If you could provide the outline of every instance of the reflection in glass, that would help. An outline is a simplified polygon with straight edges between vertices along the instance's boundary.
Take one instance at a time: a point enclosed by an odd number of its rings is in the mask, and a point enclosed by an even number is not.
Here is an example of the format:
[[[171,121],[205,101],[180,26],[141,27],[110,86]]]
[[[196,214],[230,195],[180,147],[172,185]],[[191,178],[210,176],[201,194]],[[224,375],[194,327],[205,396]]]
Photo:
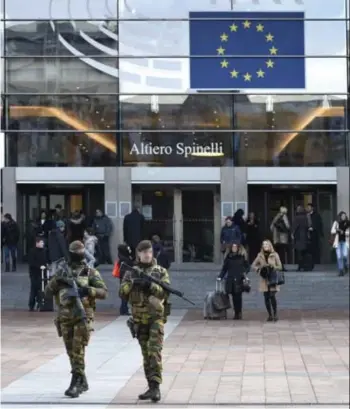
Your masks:
[[[103,93],[118,93],[118,71],[116,67],[116,57],[94,59],[84,58],[80,59],[75,57],[69,58],[61,58],[58,56],[47,56],[42,58],[23,57],[23,58],[6,58],[6,91],[9,93]]]
[[[187,130],[196,129],[232,129],[232,95],[219,95],[211,94],[209,95],[162,95],[156,96],[157,100],[157,109],[155,109],[154,99],[151,95],[127,96],[123,96],[123,100],[121,104],[121,117],[122,129],[183,129]]]
[[[346,150],[345,152],[347,132],[334,129],[333,131],[303,132],[242,132],[235,132],[235,166],[292,166],[296,167],[311,166],[346,166]]]
[[[32,131],[28,128],[29,122],[26,124],[23,122],[14,121],[14,126],[11,132],[6,132],[7,144],[9,153],[7,166],[29,167],[33,166],[38,167],[95,166],[100,167],[116,165],[116,154],[110,149],[97,141],[94,136],[100,136],[100,134],[76,132],[61,129],[65,132],[53,132],[47,129],[47,124],[43,125],[40,129]],[[115,137],[114,134],[105,134],[104,136],[111,144]],[[25,127],[26,131],[21,131],[20,125]],[[17,125],[18,131],[14,130]]]
[[[10,121],[15,120],[19,122],[20,129],[24,130],[43,129],[49,129],[53,131],[56,129],[63,129],[62,127],[79,131],[100,130],[110,132],[117,129],[117,111],[118,103],[117,96],[85,95],[78,95],[55,96],[53,95],[13,95],[8,97],[9,113],[9,117]]]
[[[89,56],[112,56],[116,57],[118,54],[117,22],[87,21],[77,21],[73,23],[72,21],[32,21],[30,22],[12,21],[7,23],[5,31],[6,45],[5,51],[7,56],[30,56],[53,55],[60,56],[64,55]]]

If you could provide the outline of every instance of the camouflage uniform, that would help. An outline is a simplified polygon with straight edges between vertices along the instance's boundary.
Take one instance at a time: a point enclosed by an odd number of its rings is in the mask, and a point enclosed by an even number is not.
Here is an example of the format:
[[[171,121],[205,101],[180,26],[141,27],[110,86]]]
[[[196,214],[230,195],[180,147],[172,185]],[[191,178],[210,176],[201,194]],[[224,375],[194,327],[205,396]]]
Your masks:
[[[62,335],[71,366],[71,371],[75,380],[80,380],[83,385],[85,380],[86,385],[82,387],[80,392],[88,389],[85,373],[85,347],[88,345],[91,331],[93,331],[94,313],[96,305],[96,299],[105,299],[107,296],[107,288],[103,280],[98,271],[87,266],[82,259],[79,263],[71,263],[69,266],[69,272],[75,279],[80,292],[82,288],[87,293],[81,298],[81,302],[86,314],[86,321],[83,321],[78,315],[76,309],[76,301],[72,296],[63,301],[65,292],[68,288],[58,278],[60,269],[59,265],[55,275],[52,277],[47,286],[45,292],[50,293],[55,297],[55,301],[58,307],[57,325]],[[85,248],[81,242],[73,242],[70,246],[70,251],[77,249],[80,251]],[[66,393],[70,397],[71,395]]]
[[[131,304],[131,309],[134,322],[137,329],[137,336],[141,349],[143,357],[143,364],[145,376],[149,384],[155,381],[158,385],[162,383],[162,351],[164,335],[164,325],[166,321],[165,304],[168,295],[164,291],[159,285],[152,283],[148,291],[143,291],[138,287],[133,285],[134,272],[126,272],[120,287],[120,296],[126,300]],[[146,268],[136,267],[136,269],[140,269],[144,274],[151,275],[169,285],[170,281],[167,270],[157,265],[156,260],[153,260],[152,265]]]

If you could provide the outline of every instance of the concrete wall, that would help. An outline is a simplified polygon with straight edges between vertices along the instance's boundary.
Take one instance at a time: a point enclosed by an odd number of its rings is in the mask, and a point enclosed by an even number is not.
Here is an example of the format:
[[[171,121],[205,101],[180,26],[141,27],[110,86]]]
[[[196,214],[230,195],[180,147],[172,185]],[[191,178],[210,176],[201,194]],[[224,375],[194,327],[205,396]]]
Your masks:
[[[337,170],[337,212],[344,211],[349,215],[350,211],[350,197],[349,193],[350,189],[350,182],[349,167],[338,167]]]
[[[131,172],[131,168],[105,168],[105,202],[115,203],[116,207],[116,213],[114,217],[110,215],[113,225],[113,235],[111,241],[111,255],[115,260],[117,256],[117,245],[123,242],[123,218],[120,213],[120,202],[129,202],[132,206],[132,195]]]

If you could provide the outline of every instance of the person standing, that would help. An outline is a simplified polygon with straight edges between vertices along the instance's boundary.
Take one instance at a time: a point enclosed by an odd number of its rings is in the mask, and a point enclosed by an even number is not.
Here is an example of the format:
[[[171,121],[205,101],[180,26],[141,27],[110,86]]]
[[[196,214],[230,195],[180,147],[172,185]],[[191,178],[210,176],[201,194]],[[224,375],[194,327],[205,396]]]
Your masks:
[[[19,238],[19,228],[17,222],[12,218],[11,214],[7,213],[4,216],[2,227],[1,238],[3,246],[4,257],[5,261],[5,272],[10,272],[10,270],[15,273],[17,266],[17,249]],[[12,264],[12,270],[11,267],[11,262]]]
[[[241,243],[242,237],[241,231],[239,227],[235,225],[234,224],[231,217],[226,217],[224,226],[222,227],[220,236],[221,250],[221,251],[224,256],[225,257],[228,253],[230,251],[231,247],[234,242],[239,243]]]
[[[84,236],[84,232],[86,227],[85,222],[85,215],[78,211],[74,211],[71,218],[69,219],[67,228],[68,230],[68,236],[69,242],[78,241],[82,241]]]
[[[139,400],[151,400],[156,403],[161,399],[160,386],[162,382],[162,352],[164,337],[164,325],[169,312],[167,306],[170,306],[167,302],[168,294],[157,284],[153,283],[146,279],[135,276],[133,271],[127,271],[124,276],[120,289],[120,296],[131,304],[133,322],[137,333],[137,337],[142,351],[144,372],[148,385],[147,391],[139,396]],[[140,242],[136,249],[137,260],[136,261],[136,269],[142,272],[143,274],[152,276],[169,285],[170,281],[167,270],[157,265],[156,261],[153,256],[152,243],[147,240]]]
[[[54,275],[55,269],[55,263],[62,259],[69,260],[68,242],[65,236],[65,223],[60,220],[53,225],[53,228],[50,232],[48,236],[48,249],[49,261],[52,265],[52,272]]]
[[[45,247],[44,239],[40,237],[36,239],[36,243],[34,248],[30,249],[28,256],[28,261],[30,281],[30,291],[28,307],[29,307],[29,311],[34,311],[36,305],[38,306],[41,301],[40,297],[41,293],[42,268],[47,268],[48,259],[47,258],[47,253]]]
[[[145,220],[144,216],[140,212],[139,207],[134,207],[133,211],[125,216],[123,223],[123,231],[124,241],[131,249],[135,256],[135,250],[138,244],[144,237]]]
[[[71,382],[68,388],[65,392],[65,395],[72,398],[76,398],[83,392],[87,391],[89,387],[85,371],[85,349],[88,345],[90,337],[91,331],[93,331],[94,313],[96,306],[96,299],[105,299],[107,296],[107,288],[101,276],[97,270],[88,267],[84,261],[84,244],[79,241],[75,241],[70,244],[69,249],[70,260],[68,266],[68,273],[69,279],[76,282],[78,289],[78,295],[86,314],[86,320],[82,320],[77,314],[77,297],[67,290],[67,283],[63,277],[67,276],[65,269],[60,265],[55,274],[50,280],[45,290],[45,295],[55,297],[58,308],[58,315],[56,321],[58,332],[63,338],[67,354],[70,360],[72,377]]]
[[[93,222],[93,229],[98,239],[98,247],[99,251],[98,258],[100,264],[113,264],[111,257],[109,243],[110,237],[112,233],[112,223],[108,216],[104,214],[101,210],[97,209],[96,212],[95,218]]]
[[[244,216],[245,214],[243,209],[238,209],[235,213],[232,219],[234,225],[238,227],[241,233],[241,239],[240,243],[244,246],[246,246],[246,221]]]
[[[307,207],[307,212],[309,223],[310,247],[313,259],[313,264],[320,264],[321,254],[320,249],[321,245],[320,244],[321,240],[324,236],[323,228],[323,224],[321,216],[315,211],[313,204],[309,203]]]
[[[243,282],[246,275],[249,271],[249,266],[247,253],[242,245],[238,243],[233,243],[229,252],[224,261],[221,272],[217,279],[221,281],[227,274],[225,286],[225,292],[232,295],[234,314],[234,320],[242,320],[242,304]]]
[[[296,252],[296,256],[298,267],[298,271],[304,271],[308,268],[306,261],[308,249],[309,236],[308,227],[308,221],[305,210],[302,206],[298,206],[296,210],[296,215],[293,223],[292,230],[292,237],[294,241],[294,247]]]
[[[247,219],[246,228],[246,240],[248,248],[249,256],[249,262],[252,263],[256,257],[260,250],[261,242],[259,226],[259,221],[256,217],[254,212],[250,212]]]
[[[276,285],[269,285],[269,273],[271,269],[273,273],[282,269],[282,264],[278,254],[274,249],[272,243],[268,240],[264,240],[262,244],[261,250],[254,261],[252,265],[252,269],[258,273],[260,277],[260,282],[259,291],[263,293],[264,295],[265,306],[268,313],[267,322],[278,321],[276,293],[280,290],[280,286]]]
[[[333,247],[336,251],[337,261],[339,272],[339,276],[343,276],[349,272],[349,254],[350,232],[350,222],[348,217],[346,213],[342,211],[338,214],[338,218],[334,222],[331,229],[331,233],[334,237],[333,243]]]
[[[271,224],[270,229],[273,235],[273,243],[281,261],[282,265],[282,271],[286,271],[285,266],[287,259],[290,229],[291,228],[289,220],[287,214],[287,207],[281,206],[278,214],[274,218]]]

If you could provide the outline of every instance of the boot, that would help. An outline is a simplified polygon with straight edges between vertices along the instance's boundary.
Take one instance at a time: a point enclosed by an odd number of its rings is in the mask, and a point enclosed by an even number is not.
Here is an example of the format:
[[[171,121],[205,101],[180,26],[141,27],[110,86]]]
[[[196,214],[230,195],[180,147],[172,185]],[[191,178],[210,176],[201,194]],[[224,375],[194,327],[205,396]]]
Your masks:
[[[85,392],[89,390],[89,387],[86,375],[85,374],[81,376],[80,377],[80,383],[79,381],[80,386],[80,390],[81,392]]]
[[[147,381],[148,385],[148,388],[144,393],[139,395],[138,398],[140,400],[148,400],[150,399],[150,395],[151,391],[150,390],[151,388],[150,383],[151,385],[150,381]]]
[[[161,398],[161,395],[159,385],[157,382],[153,381],[150,384],[150,399],[154,402],[159,402]]]
[[[79,397],[80,392],[79,385],[79,375],[78,375],[74,373],[73,372],[71,382],[68,388],[65,392],[65,396],[72,397],[70,398],[75,398]]]
[[[153,400],[151,401],[156,402],[160,401],[161,397],[159,386],[158,382],[152,381],[149,384],[149,389],[144,393],[140,395],[139,396],[139,400]]]
[[[273,316],[271,315],[269,315],[267,319],[267,322],[272,322],[273,320]]]
[[[338,276],[340,277],[344,276],[344,270],[340,270]]]
[[[279,320],[277,313],[275,313],[273,317],[273,321],[276,322]]]
[[[7,263],[5,265],[5,272],[10,272],[10,265],[11,264]]]
[[[13,259],[12,264],[12,272],[16,272],[16,266],[17,262],[16,264],[16,259]]]

